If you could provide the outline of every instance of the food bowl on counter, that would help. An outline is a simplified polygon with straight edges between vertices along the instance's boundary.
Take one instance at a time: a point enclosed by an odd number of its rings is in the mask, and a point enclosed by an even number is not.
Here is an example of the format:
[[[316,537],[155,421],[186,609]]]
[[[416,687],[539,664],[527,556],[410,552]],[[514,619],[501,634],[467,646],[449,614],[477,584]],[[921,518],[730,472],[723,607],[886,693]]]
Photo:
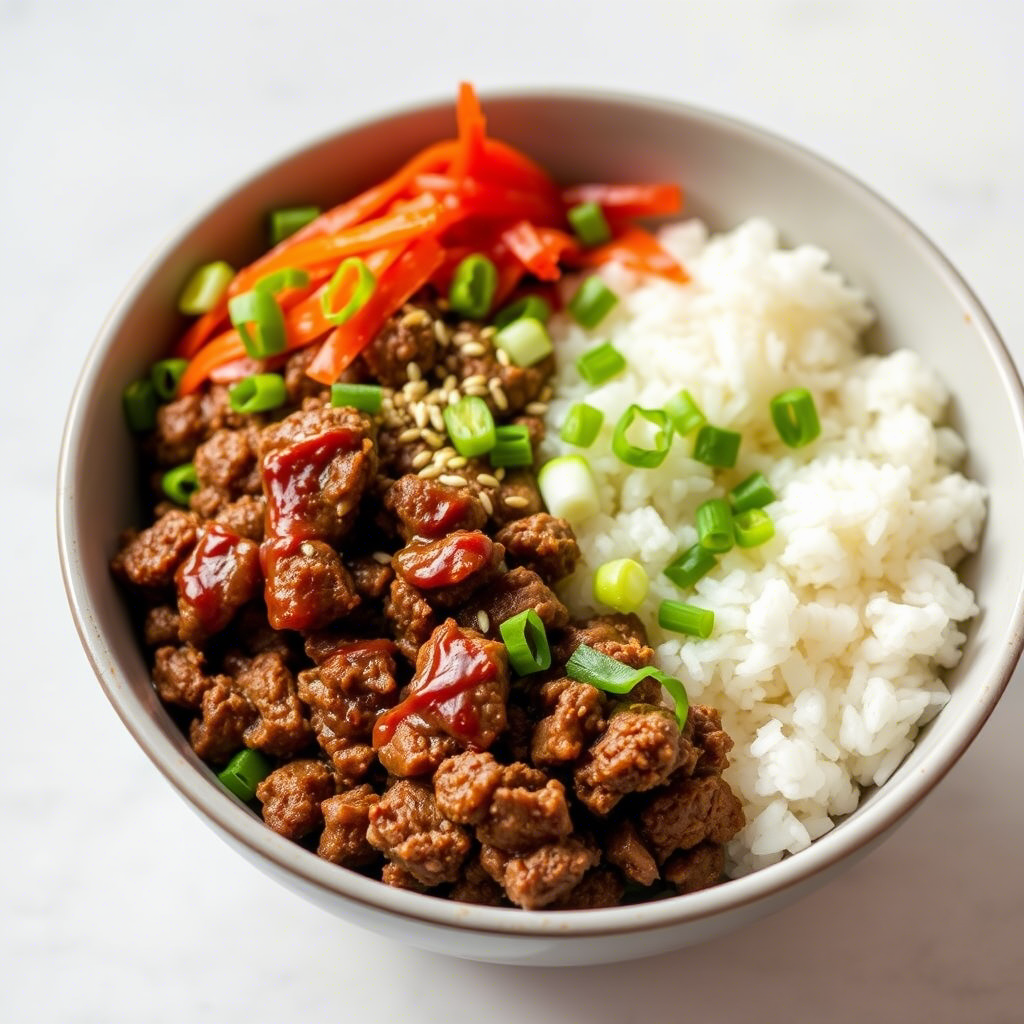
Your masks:
[[[452,134],[452,106],[444,102],[383,116],[343,130],[274,164],[209,208],[157,253],[118,302],[87,358],[65,427],[58,483],[58,536],[65,583],[78,630],[100,683],[125,725],[167,779],[214,830],[270,876],[339,917],[417,946],[471,959],[524,964],[588,964],[637,958],[708,940],[784,906],[849,866],[887,836],[944,776],[976,736],[1004,690],[1024,644],[1022,589],[1024,542],[1015,514],[1024,496],[1024,402],[1018,377],[1002,342],[977,300],[942,255],[901,215],[850,176],[798,147],[728,118],[666,102],[600,93],[537,91],[491,96],[485,103],[489,133],[530,155],[561,183],[647,181],[679,183],[686,192],[686,216],[698,217],[714,231],[728,231],[756,216],[776,224],[785,246],[820,245],[844,280],[867,295],[875,315],[866,343],[872,353],[909,348],[946,382],[952,395],[947,421],[967,446],[962,472],[989,492],[981,544],[957,569],[981,609],[966,626],[960,662],[943,675],[950,696],[899,763],[878,770],[882,785],[865,789],[856,808],[830,828],[811,828],[810,845],[763,867],[751,860],[728,881],[681,896],[596,909],[524,909],[453,901],[391,885],[332,863],[266,827],[254,810],[230,795],[198,755],[153,688],[149,663],[124,595],[109,568],[123,528],[141,522],[134,445],[120,412],[123,390],[170,350],[183,328],[175,305],[193,268],[219,258],[241,267],[266,248],[260,233],[267,211],[299,201],[329,207],[384,179],[414,152]]]

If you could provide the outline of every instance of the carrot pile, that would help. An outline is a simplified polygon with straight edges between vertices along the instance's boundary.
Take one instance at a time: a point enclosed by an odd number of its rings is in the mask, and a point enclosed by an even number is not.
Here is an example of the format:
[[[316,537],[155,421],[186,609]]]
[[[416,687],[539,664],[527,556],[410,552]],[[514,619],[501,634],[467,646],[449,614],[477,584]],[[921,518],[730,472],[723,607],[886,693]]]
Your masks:
[[[685,282],[686,272],[649,232],[631,222],[634,218],[677,213],[683,202],[680,187],[670,184],[584,184],[561,190],[543,169],[522,152],[486,134],[486,120],[473,87],[463,82],[457,100],[457,138],[429,145],[384,181],[319,216],[236,274],[216,306],[193,322],[173,353],[189,361],[178,387],[180,396],[194,391],[210,378],[227,382],[248,375],[262,365],[251,359],[227,312],[230,299],[251,289],[268,274],[291,267],[306,272],[309,281],[275,295],[284,317],[287,353],[315,344],[319,347],[307,371],[313,379],[330,386],[373,339],[390,316],[422,288],[430,284],[445,294],[458,264],[470,254],[483,254],[499,272],[493,307],[503,304],[529,277],[541,282],[556,282],[565,271],[616,260],[634,269]],[[342,260],[359,256],[377,279],[372,296],[345,322],[335,327],[324,312],[322,295]],[[612,240],[592,248],[583,247],[570,231],[565,212],[583,202],[598,203],[612,229]]]

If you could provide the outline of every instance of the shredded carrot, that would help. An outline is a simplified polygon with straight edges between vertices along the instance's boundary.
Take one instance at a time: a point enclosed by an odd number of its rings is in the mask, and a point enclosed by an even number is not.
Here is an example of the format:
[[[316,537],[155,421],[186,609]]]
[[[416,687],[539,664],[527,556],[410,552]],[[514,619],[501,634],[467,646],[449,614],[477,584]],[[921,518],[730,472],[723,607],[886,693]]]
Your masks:
[[[525,269],[541,280],[548,281],[557,280],[561,275],[559,261],[563,253],[576,247],[572,239],[563,232],[553,229],[539,228],[527,220],[520,220],[502,233],[502,239],[515,257],[521,262]]]
[[[599,247],[576,254],[577,261],[583,266],[595,266],[605,262],[617,261],[634,270],[660,276],[684,284],[691,280],[684,268],[664,249],[653,235],[639,227],[631,227],[609,242]]]
[[[476,92],[469,82],[461,82],[459,89],[456,111],[459,147],[451,168],[452,176],[460,181],[471,175],[478,176],[483,168],[485,157],[484,148],[486,128],[486,122]]]
[[[606,212],[614,217],[628,219],[639,217],[677,214],[682,208],[682,190],[678,185],[666,183],[647,184],[580,184],[562,191],[562,200],[568,208],[584,202],[597,202]]]

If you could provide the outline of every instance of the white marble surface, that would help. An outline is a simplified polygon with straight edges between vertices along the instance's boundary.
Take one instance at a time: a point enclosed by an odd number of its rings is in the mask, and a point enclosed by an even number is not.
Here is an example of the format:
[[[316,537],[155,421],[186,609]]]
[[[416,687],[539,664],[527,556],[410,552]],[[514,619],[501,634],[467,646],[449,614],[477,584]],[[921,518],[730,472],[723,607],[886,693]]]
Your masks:
[[[2,605],[4,741],[0,788],[0,1021],[28,1021],[475,1021],[818,1020],[1015,1021],[1024,1016],[1024,881],[1016,864],[1024,836],[1021,680],[1017,679],[979,740],[939,790],[888,844],[832,886],[744,932],[706,947],[618,967],[548,971],[482,966],[423,954],[348,927],[265,880],[205,829],[135,747],[94,683],[65,608],[53,540],[53,486],[60,422],[82,356],[105,312],[133,270],[182,217],[275,153],[367,111],[451,91],[460,76],[486,87],[527,83],[598,84],[688,100],[763,124],[844,164],[905,210],[948,252],[987,305],[1019,359],[1024,356],[1024,3],[790,3],[426,2],[411,3],[41,2],[0,0],[0,156],[3,168],[0,260],[7,387],[0,408],[0,440],[6,484]],[[42,707],[51,713],[45,730],[33,722]]]

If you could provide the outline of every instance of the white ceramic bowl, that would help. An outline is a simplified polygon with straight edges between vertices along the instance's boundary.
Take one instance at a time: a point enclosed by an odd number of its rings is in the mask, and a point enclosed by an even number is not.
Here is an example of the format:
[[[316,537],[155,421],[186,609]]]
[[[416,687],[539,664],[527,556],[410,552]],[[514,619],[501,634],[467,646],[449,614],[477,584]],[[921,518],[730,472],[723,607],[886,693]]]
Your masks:
[[[969,444],[968,473],[990,488],[990,508],[981,551],[963,567],[983,612],[971,625],[964,658],[948,679],[953,697],[888,784],[864,797],[859,810],[806,850],[772,867],[706,891],[651,904],[591,911],[531,913],[456,903],[388,887],[328,863],[276,834],[226,792],[193,752],[156,697],[124,603],[106,567],[121,528],[139,521],[132,444],[120,415],[120,390],[161,354],[182,328],[173,305],[191,267],[217,257],[240,265],[260,251],[265,210],[292,201],[332,204],[379,179],[414,151],[454,130],[450,102],[392,114],[345,130],[284,159],[225,196],[161,249],[118,302],[87,358],[67,419],[58,483],[58,532],[66,589],[80,634],[101,685],[127,727],[160,770],[205,821],[250,860],[294,891],[354,923],[424,948],[475,959],[512,963],[584,964],[637,958],[709,939],[781,907],[839,872],[882,840],[942,778],[977,734],[1007,684],[1022,647],[1024,424],[1021,384],[993,324],[953,268],[904,217],[843,172],[791,144],[729,119],[670,103],[594,93],[537,92],[491,97],[484,103],[492,133],[525,149],[562,180],[676,180],[685,186],[688,210],[721,230],[759,213],[781,226],[786,242],[814,242],[831,251],[836,268],[868,293],[879,315],[870,343],[881,351],[901,345],[917,349],[953,388],[952,422]]]

